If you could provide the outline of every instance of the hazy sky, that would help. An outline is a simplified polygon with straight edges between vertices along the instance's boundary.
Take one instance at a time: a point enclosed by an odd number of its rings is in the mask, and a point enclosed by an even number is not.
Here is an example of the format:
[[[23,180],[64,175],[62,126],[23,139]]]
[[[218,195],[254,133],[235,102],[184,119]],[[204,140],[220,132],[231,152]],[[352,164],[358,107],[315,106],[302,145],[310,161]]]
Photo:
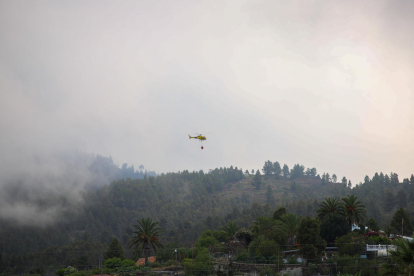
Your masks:
[[[113,157],[115,163],[141,164],[157,172],[207,169],[231,165],[251,170],[261,168],[267,159],[291,166],[296,163],[317,168],[319,173],[327,172],[350,178],[354,184],[378,171],[399,173],[400,181],[414,172],[414,1],[308,1],[211,1],[101,1],[0,1],[0,169],[3,175],[14,171],[18,163],[30,168],[31,157],[75,149]],[[201,151],[199,141],[189,140],[187,134],[211,132]]]

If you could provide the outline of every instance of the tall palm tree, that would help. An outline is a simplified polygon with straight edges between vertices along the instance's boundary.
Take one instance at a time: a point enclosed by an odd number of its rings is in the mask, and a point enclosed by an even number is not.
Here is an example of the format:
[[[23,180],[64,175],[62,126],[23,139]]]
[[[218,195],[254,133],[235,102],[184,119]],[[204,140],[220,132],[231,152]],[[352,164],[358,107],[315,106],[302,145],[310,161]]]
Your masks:
[[[318,217],[322,220],[325,216],[329,214],[342,213],[342,206],[340,202],[337,198],[325,198],[325,201],[320,204],[320,209],[316,212],[318,213]]]
[[[150,245],[156,253],[157,248],[163,248],[163,245],[159,241],[159,236],[162,231],[162,228],[158,226],[159,222],[153,222],[151,218],[144,218],[139,221],[138,220],[138,224],[134,226],[137,230],[133,232],[134,236],[131,237],[128,243],[128,247],[138,248],[142,243],[142,249],[145,255],[145,266],[148,266],[148,258],[151,250]]]
[[[241,229],[241,227],[237,225],[237,223],[230,221],[228,224],[220,228],[223,232],[225,232],[230,239],[231,240],[233,240],[235,235],[237,232],[237,231]]]
[[[365,207],[359,199],[354,195],[349,195],[346,197],[342,198],[343,204],[343,211],[348,221],[350,227],[352,227],[352,224],[357,223],[355,224],[360,224],[364,222],[364,218],[366,217],[366,211]]]
[[[299,214],[299,216],[293,213],[289,213],[281,216],[281,221],[283,222],[283,226],[282,228],[283,232],[287,235],[287,244],[293,246],[295,243],[296,236],[298,232],[300,223],[303,218]]]

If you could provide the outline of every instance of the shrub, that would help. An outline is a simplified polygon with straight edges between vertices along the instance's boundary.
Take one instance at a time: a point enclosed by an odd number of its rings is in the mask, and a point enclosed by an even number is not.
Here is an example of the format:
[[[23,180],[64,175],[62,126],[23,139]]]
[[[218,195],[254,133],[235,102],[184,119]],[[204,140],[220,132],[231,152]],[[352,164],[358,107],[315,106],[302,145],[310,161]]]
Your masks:
[[[276,275],[276,273],[272,268],[268,267],[266,268],[264,268],[260,270],[259,275],[261,276],[272,275]]]
[[[101,273],[101,269],[97,268],[94,268],[88,271],[88,275],[100,275]],[[107,274],[105,270],[104,269],[103,273]]]
[[[352,232],[345,235],[343,236],[335,239],[335,243],[339,250],[339,255],[342,256],[347,255],[351,256],[359,254],[365,249],[365,238],[358,233]]]
[[[185,270],[185,275],[194,275],[196,276],[209,275],[212,269],[212,265],[209,261],[209,257],[206,258],[205,254],[203,251],[195,260],[191,259],[185,259],[184,258],[183,263]]]
[[[299,264],[299,262],[298,262],[296,257],[293,256],[289,258],[288,257],[287,262],[289,264]]]
[[[77,269],[71,266],[69,266],[65,269],[64,274],[65,275],[69,275],[74,273],[78,271]]]
[[[162,267],[161,266],[161,264],[157,262],[153,262],[155,263],[149,263],[149,267],[154,268]]]
[[[166,267],[177,266],[179,265],[179,262],[175,260],[170,260],[164,263],[165,268]]]
[[[58,270],[54,273],[59,276],[64,276],[65,270],[67,269],[64,268],[62,268]]]
[[[281,256],[279,256],[279,261],[278,262],[278,257],[277,255],[275,255],[271,257],[270,256],[269,260],[271,264],[277,264],[275,265],[279,264],[280,267],[283,266],[284,262],[283,264],[283,257]]]
[[[246,262],[248,259],[248,254],[244,252],[245,253],[238,254],[235,260],[241,262]]]
[[[104,267],[110,269],[114,269],[121,266],[121,260],[122,259],[114,257],[116,258],[111,258],[104,261]]]
[[[255,258],[255,262],[258,264],[267,264],[268,262],[268,260],[262,256],[256,256]]]
[[[372,236],[367,239],[367,244],[373,245],[376,244],[390,244],[393,242],[386,237],[384,236]]]
[[[337,262],[337,268],[343,275],[343,273],[352,274],[352,275],[358,272],[358,270],[357,263],[360,258],[358,255],[353,256],[345,255],[347,256],[338,257]]]
[[[68,275],[69,276],[87,276],[87,271],[77,271],[73,273]]]
[[[130,266],[120,267],[117,269],[117,271],[116,275],[121,276],[135,276],[135,275],[147,272],[151,270],[149,267],[145,267],[145,265],[137,266],[134,263],[134,266]]]

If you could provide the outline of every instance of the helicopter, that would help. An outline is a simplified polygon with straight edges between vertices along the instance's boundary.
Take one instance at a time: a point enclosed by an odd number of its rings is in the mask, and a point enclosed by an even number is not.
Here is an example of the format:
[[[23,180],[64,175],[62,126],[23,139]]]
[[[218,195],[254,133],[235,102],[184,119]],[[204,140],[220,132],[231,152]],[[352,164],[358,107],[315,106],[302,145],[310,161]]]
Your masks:
[[[190,140],[191,139],[194,138],[192,139],[206,140],[207,138],[201,134],[197,135],[199,136],[192,137],[189,135],[188,134]]]
[[[188,134],[190,140],[191,139],[196,139],[200,140],[201,143],[202,141],[207,139],[204,135],[200,134],[197,134],[197,136],[193,137],[189,135]],[[203,145],[201,145],[201,149],[204,149]]]

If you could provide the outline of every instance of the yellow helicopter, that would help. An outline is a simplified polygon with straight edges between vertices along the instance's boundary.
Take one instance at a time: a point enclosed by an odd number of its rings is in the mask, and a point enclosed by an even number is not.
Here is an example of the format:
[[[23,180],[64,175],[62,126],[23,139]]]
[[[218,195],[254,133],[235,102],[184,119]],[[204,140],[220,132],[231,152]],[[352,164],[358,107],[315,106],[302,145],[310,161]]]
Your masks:
[[[189,135],[188,134],[190,140],[191,139],[196,139],[200,140],[201,144],[202,142],[203,141],[207,139],[204,135],[200,134],[197,134],[197,136],[193,137]],[[201,149],[204,149],[203,145],[201,145]]]
[[[192,137],[189,135],[188,134],[190,140],[191,139],[194,138],[192,139],[206,140],[207,138],[201,134],[197,135],[199,136]]]

